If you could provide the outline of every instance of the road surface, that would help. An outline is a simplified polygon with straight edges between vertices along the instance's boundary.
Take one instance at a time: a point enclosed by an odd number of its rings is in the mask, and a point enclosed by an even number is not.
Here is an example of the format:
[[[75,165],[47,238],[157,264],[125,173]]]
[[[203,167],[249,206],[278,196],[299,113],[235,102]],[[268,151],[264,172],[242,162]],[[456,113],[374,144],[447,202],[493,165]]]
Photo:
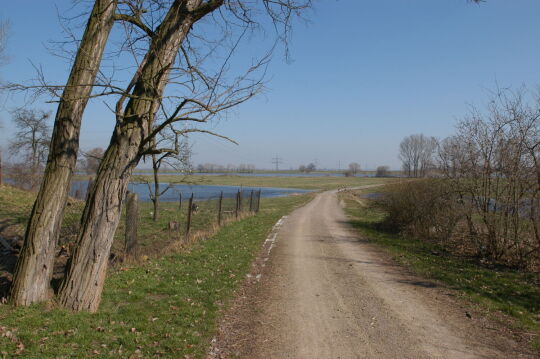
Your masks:
[[[307,205],[296,210],[278,224],[254,266],[253,283],[245,288],[221,325],[220,333],[215,340],[210,357],[219,358],[281,359],[286,358],[315,359],[386,358],[533,358],[502,330],[484,319],[477,318],[477,314],[452,297],[454,293],[431,282],[415,277],[395,264],[375,247],[363,240],[350,228],[334,190],[320,194]]]

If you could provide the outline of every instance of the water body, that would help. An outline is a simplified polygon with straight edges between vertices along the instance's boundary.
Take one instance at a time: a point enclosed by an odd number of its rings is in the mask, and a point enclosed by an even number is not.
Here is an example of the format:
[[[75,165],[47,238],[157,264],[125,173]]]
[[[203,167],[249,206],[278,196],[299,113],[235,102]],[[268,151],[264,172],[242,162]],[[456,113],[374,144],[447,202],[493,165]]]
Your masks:
[[[243,193],[244,197],[249,196],[252,190],[257,191],[261,190],[261,197],[269,198],[272,197],[281,197],[293,194],[300,194],[310,192],[310,190],[287,188],[249,187],[231,186],[206,185],[172,184],[170,189],[161,196],[161,201],[167,202],[178,201],[180,194],[183,199],[188,199],[193,192],[194,200],[205,200],[218,198],[222,191],[225,198],[233,198],[240,189]],[[147,183],[130,183],[128,187],[129,191],[137,193],[140,201],[150,201],[150,192]],[[81,198],[85,198],[88,185],[88,180],[81,180],[79,181],[73,181],[70,190],[70,195],[76,197]],[[160,183],[161,190],[165,189],[169,183]]]

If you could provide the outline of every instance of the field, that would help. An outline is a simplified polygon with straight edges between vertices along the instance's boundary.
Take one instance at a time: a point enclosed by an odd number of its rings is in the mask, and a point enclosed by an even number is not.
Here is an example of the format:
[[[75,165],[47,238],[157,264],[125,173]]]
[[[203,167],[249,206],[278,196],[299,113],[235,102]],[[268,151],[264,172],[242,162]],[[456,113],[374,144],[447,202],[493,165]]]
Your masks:
[[[223,185],[238,186],[261,187],[293,188],[317,190],[324,190],[335,189],[343,187],[352,187],[380,183],[387,183],[399,180],[392,178],[356,177],[347,177],[343,176],[337,177],[333,176],[315,177],[276,177],[258,176],[212,175],[192,175],[181,177],[188,183],[203,185]],[[179,181],[179,176],[170,176],[164,175],[160,177],[162,182],[175,181]]]

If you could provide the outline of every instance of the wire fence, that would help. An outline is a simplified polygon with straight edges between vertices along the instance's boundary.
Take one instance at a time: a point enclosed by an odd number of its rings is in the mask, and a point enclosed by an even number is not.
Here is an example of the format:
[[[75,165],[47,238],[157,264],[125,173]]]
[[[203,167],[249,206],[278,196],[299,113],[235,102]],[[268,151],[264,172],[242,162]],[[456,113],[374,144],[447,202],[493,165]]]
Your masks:
[[[177,193],[177,201],[158,202],[157,211],[152,201],[140,200],[136,193],[128,192],[119,224],[117,228],[111,252],[111,258],[150,256],[161,253],[174,243],[186,243],[191,239],[210,234],[222,225],[258,212],[260,205],[261,190],[240,189],[233,193],[228,192],[202,193]],[[22,245],[27,222],[32,210],[35,193],[19,190],[5,185],[2,192],[11,191],[24,198],[0,207],[0,250],[16,252]],[[81,218],[84,209],[86,192],[89,185],[82,186],[75,184],[71,189],[64,213],[64,217],[59,236],[58,251],[70,253],[79,233]],[[7,194],[5,199],[0,198],[0,201],[5,202],[7,198],[13,198],[14,194]]]
[[[258,212],[260,205],[261,190],[238,190],[234,195],[218,192],[211,194],[206,192],[202,194],[192,193],[188,195],[179,193],[177,202],[160,202],[156,213],[153,201],[140,201],[135,193],[128,193],[121,220],[116,232],[115,240],[112,252],[138,256],[158,253],[169,246],[172,242],[182,243],[194,238],[211,233],[224,224]],[[136,233],[131,232],[129,228],[137,228]]]

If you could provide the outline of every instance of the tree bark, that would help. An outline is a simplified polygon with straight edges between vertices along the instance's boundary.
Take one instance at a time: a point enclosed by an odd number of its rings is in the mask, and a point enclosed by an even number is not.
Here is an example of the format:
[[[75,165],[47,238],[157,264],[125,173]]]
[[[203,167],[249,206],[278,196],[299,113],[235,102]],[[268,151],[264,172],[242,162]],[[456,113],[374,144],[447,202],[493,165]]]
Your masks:
[[[16,267],[11,293],[11,301],[16,305],[26,305],[47,300],[54,260],[55,250],[69,188],[78,150],[81,120],[99,68],[106,43],[114,22],[114,15],[117,5],[117,0],[96,0],[90,16],[65,88],[57,110],[49,155],[42,184],[32,210],[25,234],[25,240]]]
[[[85,310],[95,312],[98,308],[104,283],[110,250],[117,225],[120,217],[122,204],[132,172],[145,150],[144,141],[152,129],[152,121],[159,106],[163,91],[168,81],[170,69],[182,44],[194,22],[221,5],[223,1],[210,1],[216,7],[201,6],[202,0],[176,0],[171,7],[152,39],[149,50],[134,79],[135,86],[121,117],[117,112],[117,123],[110,144],[100,165],[92,191],[83,213],[82,226],[76,247],[68,267],[66,276],[60,287],[59,299],[61,304],[67,308],[78,311]]]

